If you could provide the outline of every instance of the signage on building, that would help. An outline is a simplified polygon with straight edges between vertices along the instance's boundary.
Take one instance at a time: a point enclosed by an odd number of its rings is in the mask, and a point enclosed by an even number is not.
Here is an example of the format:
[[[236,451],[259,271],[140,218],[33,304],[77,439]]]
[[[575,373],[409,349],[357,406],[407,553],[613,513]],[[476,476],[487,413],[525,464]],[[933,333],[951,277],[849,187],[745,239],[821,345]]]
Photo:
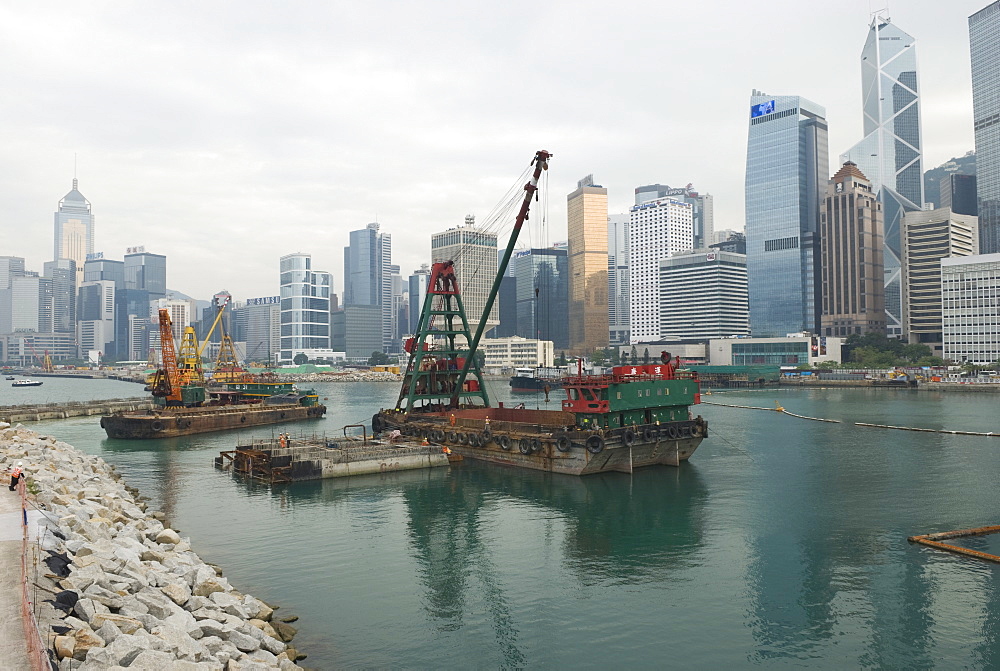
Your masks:
[[[280,296],[271,296],[267,297],[251,298],[246,300],[246,306],[273,305],[280,304]]]
[[[126,254],[138,254],[145,253],[145,246],[135,246],[131,247],[126,247]]]
[[[775,100],[771,100],[757,105],[751,105],[751,119],[775,112]]]
[[[87,261],[95,260],[99,260],[104,258],[104,252],[95,252],[93,253],[89,253],[85,256]]]
[[[838,193],[842,193],[844,190],[844,184],[843,182],[839,182],[835,184],[835,192]]]

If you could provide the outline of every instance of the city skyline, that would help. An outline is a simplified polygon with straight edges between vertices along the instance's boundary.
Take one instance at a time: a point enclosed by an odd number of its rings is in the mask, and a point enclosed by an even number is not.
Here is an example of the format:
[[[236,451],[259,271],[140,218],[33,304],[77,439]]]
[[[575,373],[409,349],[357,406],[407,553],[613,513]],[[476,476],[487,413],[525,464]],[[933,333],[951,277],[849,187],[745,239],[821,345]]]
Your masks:
[[[609,213],[626,212],[639,184],[692,182],[715,197],[716,228],[742,229],[746,97],[754,85],[770,91],[794,91],[828,108],[831,156],[847,150],[863,135],[857,61],[870,18],[869,3],[858,1],[837,12],[804,9],[791,1],[751,7],[708,2],[700,10],[713,17],[712,31],[661,40],[657,28],[633,20],[655,6],[639,5],[629,11],[594,8],[585,12],[515,3],[486,10],[482,19],[459,13],[434,21],[417,8],[354,7],[336,15],[312,8],[307,20],[296,11],[250,4],[238,21],[210,5],[181,13],[168,8],[133,8],[123,13],[65,3],[61,11],[22,5],[1,10],[9,38],[0,49],[18,67],[2,105],[10,141],[0,150],[8,169],[0,179],[8,221],[28,233],[3,251],[40,269],[52,244],[47,220],[72,180],[76,153],[81,192],[92,202],[97,223],[95,249],[117,259],[126,247],[140,245],[171,258],[171,288],[193,296],[204,285],[235,289],[242,267],[272,268],[275,256],[303,251],[339,279],[346,233],[375,220],[396,237],[399,265],[405,274],[429,260],[427,232],[458,224],[467,213],[485,217],[537,148],[554,152],[551,193],[568,194],[579,175],[597,171],[609,190]],[[967,17],[987,4],[978,0],[943,7],[916,1],[889,13],[920,42],[925,168],[973,148]],[[669,85],[640,97],[631,93],[648,87],[647,63],[675,62]],[[549,240],[565,239],[565,204],[556,196],[548,204]],[[250,296],[272,295],[278,277],[255,272],[240,289]],[[594,58],[592,44],[612,42],[623,47],[613,58]],[[751,56],[779,43],[796,61]],[[499,85],[527,69],[533,75],[513,90]],[[199,237],[226,241],[227,256],[211,244],[191,244]],[[370,41],[345,39],[354,34],[370,35]],[[71,39],[85,29],[89,40]],[[540,96],[546,104],[523,104]]]

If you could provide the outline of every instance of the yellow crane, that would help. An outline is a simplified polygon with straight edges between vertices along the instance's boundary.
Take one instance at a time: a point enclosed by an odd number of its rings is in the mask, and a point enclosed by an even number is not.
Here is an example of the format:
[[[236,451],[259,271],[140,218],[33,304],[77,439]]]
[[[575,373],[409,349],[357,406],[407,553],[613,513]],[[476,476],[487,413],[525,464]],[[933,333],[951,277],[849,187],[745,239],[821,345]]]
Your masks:
[[[209,342],[214,331],[222,319],[224,311],[232,298],[228,295],[223,295],[224,300],[220,300],[220,296],[216,296],[213,301],[217,309],[217,315],[204,339],[200,345],[194,328],[190,326],[186,327],[178,351],[178,367],[181,381],[183,385],[194,384],[205,385],[205,379],[201,361],[202,355]]]

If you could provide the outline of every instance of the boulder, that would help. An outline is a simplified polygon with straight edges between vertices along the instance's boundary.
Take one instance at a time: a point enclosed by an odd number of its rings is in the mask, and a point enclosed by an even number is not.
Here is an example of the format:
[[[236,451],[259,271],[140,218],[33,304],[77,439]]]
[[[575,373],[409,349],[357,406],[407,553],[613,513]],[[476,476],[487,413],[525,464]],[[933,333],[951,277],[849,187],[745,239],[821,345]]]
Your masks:
[[[191,597],[191,593],[187,586],[179,583],[169,583],[161,587],[161,589],[165,595],[171,599],[174,603],[180,606],[184,606]]]
[[[53,647],[59,659],[73,658],[76,640],[73,636],[63,635],[58,635],[54,637]]]
[[[95,614],[92,625],[101,628],[106,623],[112,623],[120,633],[129,634],[133,634],[137,631],[143,628],[141,621],[137,619],[119,614],[107,613]]]
[[[251,636],[235,630],[229,633],[227,640],[234,645],[242,652],[251,652],[260,648],[260,641]]]
[[[82,598],[77,601],[73,612],[82,620],[89,624],[93,618],[98,613],[106,613],[110,612],[108,607],[89,598]]]
[[[79,661],[83,661],[86,657],[89,650],[93,648],[100,648],[104,646],[105,642],[93,631],[89,629],[81,629],[73,631],[73,636],[75,640],[73,658]]]
[[[181,542],[181,538],[177,532],[169,528],[165,528],[155,536],[155,541],[160,544],[171,544],[175,545]]]
[[[128,668],[140,671],[162,671],[165,669],[177,669],[176,660],[173,655],[165,652],[150,650],[144,650],[131,662]]]
[[[278,633],[277,638],[286,643],[291,641],[297,633],[297,629],[289,624],[280,621],[278,622],[273,622],[272,625],[273,629]]]

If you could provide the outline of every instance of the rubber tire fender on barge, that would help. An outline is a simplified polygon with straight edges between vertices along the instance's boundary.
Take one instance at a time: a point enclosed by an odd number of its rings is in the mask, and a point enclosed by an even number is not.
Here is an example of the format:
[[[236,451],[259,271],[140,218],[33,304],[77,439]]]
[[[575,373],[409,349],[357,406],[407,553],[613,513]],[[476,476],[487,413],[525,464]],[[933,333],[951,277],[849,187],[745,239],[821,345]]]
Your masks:
[[[164,427],[161,421],[157,420],[158,421],[154,421],[151,425],[151,429],[155,432],[159,432],[161,431],[165,428]]]
[[[555,445],[557,450],[564,453],[569,451],[571,448],[571,441],[569,437],[566,433],[560,433],[555,436]]]
[[[625,447],[631,447],[634,443],[636,438],[636,434],[634,430],[630,428],[626,428],[622,433],[622,442]]]
[[[586,443],[586,449],[592,454],[597,454],[604,450],[605,444],[604,438],[596,433],[587,438]]]
[[[675,425],[670,425],[667,429],[668,437],[672,440],[678,440],[681,436],[679,428]]]
[[[507,435],[501,435],[496,438],[495,442],[502,450],[506,451],[510,450],[511,446],[510,439]]]
[[[528,455],[532,453],[532,449],[531,442],[529,438],[524,437],[519,440],[518,448],[521,453],[525,455]]]

